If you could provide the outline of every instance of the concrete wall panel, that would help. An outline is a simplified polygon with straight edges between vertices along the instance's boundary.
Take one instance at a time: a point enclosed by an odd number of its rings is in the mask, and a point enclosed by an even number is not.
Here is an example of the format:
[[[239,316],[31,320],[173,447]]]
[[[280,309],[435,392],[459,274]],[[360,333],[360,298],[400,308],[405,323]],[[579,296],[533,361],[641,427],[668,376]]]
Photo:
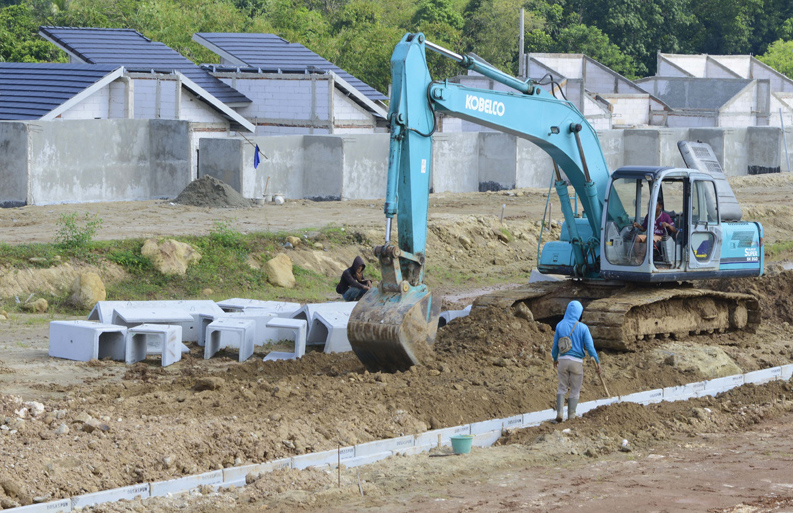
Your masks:
[[[479,170],[479,191],[514,189],[516,182],[517,137],[501,133],[493,133],[481,132],[479,136],[478,166]]]
[[[362,134],[342,137],[344,145],[343,157],[344,161],[343,168],[342,199],[370,199],[385,198],[388,164],[390,134]]]
[[[624,145],[623,130],[599,130],[597,133],[606,162],[609,170],[612,171],[624,165]]]
[[[436,133],[433,137],[433,150],[431,187],[434,193],[449,192],[465,192],[478,190],[479,185],[478,158],[479,151],[478,147],[479,137],[477,133],[460,133],[451,134],[443,133]]]
[[[174,198],[193,180],[191,146],[184,143],[190,140],[189,123],[185,121],[169,120],[150,120],[149,125],[151,176],[149,198]]]
[[[538,187],[543,188],[549,185],[553,171],[553,161],[548,154],[533,143],[525,139],[517,138],[516,143],[516,183],[515,187],[519,188],[530,187]]]
[[[753,127],[751,126],[747,128],[747,173],[752,174],[777,173],[782,169],[781,163],[785,162],[784,150],[782,132],[780,128],[776,127]]]
[[[23,206],[27,203],[28,172],[29,161],[28,124],[19,122],[5,122],[0,122],[0,182],[2,186],[0,190],[0,208]]]
[[[83,202],[150,199],[151,195],[149,120],[72,120],[38,124],[39,129],[30,133],[30,175],[29,204],[79,203]]]
[[[203,138],[199,140],[199,148],[198,179],[208,175],[224,182],[238,191],[242,191],[242,172],[244,168],[242,145],[247,143],[240,139],[225,139]],[[252,164],[253,156],[251,149],[250,161]]]
[[[340,137],[326,136],[304,136],[303,141],[304,158],[303,163],[303,197],[316,200],[341,200],[343,191],[345,151],[352,151],[352,146],[345,148],[344,139]]]
[[[746,175],[748,167],[748,153],[746,143],[746,130],[733,128],[706,128],[700,129],[690,128],[689,133],[690,140],[701,141],[710,144],[723,169],[726,176],[733,176]]]

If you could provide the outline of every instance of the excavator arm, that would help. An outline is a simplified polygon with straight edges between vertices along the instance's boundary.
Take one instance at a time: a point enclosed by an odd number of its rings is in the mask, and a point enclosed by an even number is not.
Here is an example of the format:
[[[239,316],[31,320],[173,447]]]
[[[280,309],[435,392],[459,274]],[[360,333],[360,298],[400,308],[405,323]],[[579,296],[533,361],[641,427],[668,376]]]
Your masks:
[[[369,370],[404,370],[422,361],[419,352],[434,342],[441,302],[434,301],[424,282],[424,274],[433,135],[436,127],[436,114],[444,113],[529,140],[545,151],[564,172],[580,199],[587,217],[590,236],[581,237],[569,202],[566,182],[557,170],[556,184],[570,236],[577,274],[583,277],[596,275],[598,266],[586,256],[597,251],[604,200],[609,174],[596,132],[572,103],[556,98],[530,82],[523,82],[469,56],[462,56],[426,41],[423,34],[406,34],[396,47],[391,59],[392,93],[389,114],[391,130],[385,207],[386,225],[385,244],[374,248],[382,269],[382,280],[378,287],[369,291],[352,312],[348,326],[348,337],[354,351]],[[453,83],[432,81],[427,67],[425,47],[458,61],[462,67],[473,70],[511,87],[516,92],[499,92],[469,88]],[[398,245],[391,244],[392,222],[397,217]]]

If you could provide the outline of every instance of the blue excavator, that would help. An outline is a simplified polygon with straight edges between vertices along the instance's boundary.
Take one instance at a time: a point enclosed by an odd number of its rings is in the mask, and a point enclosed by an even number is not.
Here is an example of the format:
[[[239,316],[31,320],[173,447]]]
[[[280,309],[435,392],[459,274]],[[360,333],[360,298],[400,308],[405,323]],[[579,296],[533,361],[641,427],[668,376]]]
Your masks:
[[[632,351],[640,341],[653,338],[679,338],[704,332],[755,331],[760,322],[759,302],[753,295],[695,288],[691,281],[758,276],[764,271],[763,232],[760,223],[741,221],[741,211],[725,180],[704,169],[628,166],[609,173],[596,131],[573,104],[542,89],[536,82],[514,78],[470,55],[460,55],[425,40],[423,33],[410,33],[398,43],[391,58],[392,90],[389,113],[390,147],[385,206],[385,244],[373,248],[382,270],[382,281],[358,302],[348,322],[348,337],[355,353],[369,371],[403,371],[426,360],[436,335],[441,304],[424,283],[433,135],[437,128],[437,114],[450,115],[529,140],[546,152],[553,161],[556,191],[560,199],[564,221],[559,239],[543,244],[537,267],[541,273],[568,276],[564,281],[534,283],[478,298],[473,307],[509,308],[524,302],[536,320],[559,319],[570,299],[577,299],[585,305],[584,316],[598,347]],[[457,61],[460,65],[510,87],[514,92],[484,90],[432,79],[427,66],[425,48]],[[584,215],[577,216],[571,204],[568,186],[572,186]],[[663,224],[663,234],[655,233],[653,219],[671,219]],[[397,244],[391,242],[393,217],[397,216]]]

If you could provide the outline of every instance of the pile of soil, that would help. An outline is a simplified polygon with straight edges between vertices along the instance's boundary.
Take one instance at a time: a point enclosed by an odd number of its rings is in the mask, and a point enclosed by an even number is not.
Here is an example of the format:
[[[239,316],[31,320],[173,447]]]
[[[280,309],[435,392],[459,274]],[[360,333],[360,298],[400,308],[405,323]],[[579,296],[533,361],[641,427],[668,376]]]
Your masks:
[[[230,186],[217,178],[206,175],[189,184],[173,201],[173,203],[200,207],[219,208],[247,208],[252,206],[252,201],[244,197]]]

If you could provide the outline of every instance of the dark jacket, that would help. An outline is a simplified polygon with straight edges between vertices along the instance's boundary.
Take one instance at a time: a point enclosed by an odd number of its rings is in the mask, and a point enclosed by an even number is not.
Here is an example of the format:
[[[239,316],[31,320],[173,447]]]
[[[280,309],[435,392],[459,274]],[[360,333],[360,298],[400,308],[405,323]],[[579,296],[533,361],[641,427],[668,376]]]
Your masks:
[[[340,281],[336,288],[336,292],[339,294],[344,294],[350,287],[364,289],[367,285],[367,280],[359,281],[355,278],[355,271],[358,267],[362,267],[365,271],[365,264],[363,260],[359,255],[354,260],[352,266],[346,269],[343,273]]]

